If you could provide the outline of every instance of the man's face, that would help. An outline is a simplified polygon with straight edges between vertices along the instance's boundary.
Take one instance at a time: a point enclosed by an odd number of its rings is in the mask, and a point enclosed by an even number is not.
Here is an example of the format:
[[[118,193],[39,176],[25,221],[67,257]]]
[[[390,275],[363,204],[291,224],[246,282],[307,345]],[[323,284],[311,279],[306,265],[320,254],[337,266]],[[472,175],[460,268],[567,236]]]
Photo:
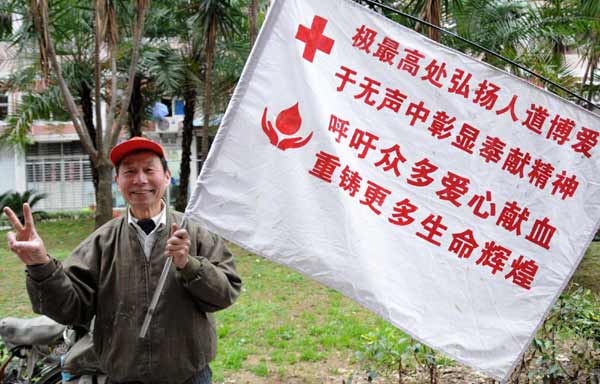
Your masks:
[[[133,153],[124,157],[119,166],[118,172],[115,179],[118,189],[134,211],[149,210],[154,214],[159,213],[161,206],[161,199],[166,189],[170,182],[170,171],[165,172],[163,168],[159,156],[150,151],[142,151]]]

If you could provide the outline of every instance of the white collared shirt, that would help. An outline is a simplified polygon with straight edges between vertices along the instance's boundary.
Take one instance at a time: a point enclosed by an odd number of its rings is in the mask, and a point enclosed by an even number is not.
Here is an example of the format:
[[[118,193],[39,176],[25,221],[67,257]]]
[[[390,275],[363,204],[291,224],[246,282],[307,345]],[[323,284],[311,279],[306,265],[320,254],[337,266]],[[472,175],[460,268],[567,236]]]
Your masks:
[[[134,217],[131,211],[131,209],[129,206],[128,221],[129,225],[135,228],[138,238],[143,246],[145,255],[147,260],[149,259],[153,246],[157,239],[159,231],[160,233],[166,225],[166,208],[165,204],[161,200],[161,205],[162,209],[157,215],[151,218],[155,222],[156,226],[148,235],[142,229],[137,223],[138,219]]]

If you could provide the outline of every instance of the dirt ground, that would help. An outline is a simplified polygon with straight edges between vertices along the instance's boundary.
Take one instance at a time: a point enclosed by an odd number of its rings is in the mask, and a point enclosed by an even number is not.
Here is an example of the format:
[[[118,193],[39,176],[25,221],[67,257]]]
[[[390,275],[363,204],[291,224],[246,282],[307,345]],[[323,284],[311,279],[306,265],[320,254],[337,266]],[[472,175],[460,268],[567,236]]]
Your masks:
[[[248,371],[242,371],[226,377],[222,384],[370,384],[431,384],[428,372],[421,371],[403,375],[402,381],[398,381],[398,376],[388,377],[377,377],[370,382],[367,378],[366,373],[355,363],[348,358],[337,356],[328,360],[311,363],[301,363],[286,367],[284,371],[277,371],[278,367],[269,367],[268,376],[260,377]],[[495,384],[500,383],[465,366],[458,365],[440,368],[438,372],[436,384]],[[600,371],[594,370],[591,378],[583,374],[577,380],[573,381],[567,378],[556,382],[563,384],[600,384]],[[521,373],[520,382],[526,382],[526,373]],[[563,362],[568,366],[568,360]],[[531,383],[537,382],[534,379]]]
[[[283,375],[270,370],[268,376],[260,377],[248,371],[243,371],[226,377],[222,384],[366,384],[370,383],[377,384],[399,384],[397,376],[389,378],[378,377],[369,382],[364,371],[358,366],[351,363],[349,359],[338,358],[314,363],[303,363],[287,366]],[[495,382],[485,376],[465,367],[458,366],[444,368],[439,371],[437,384],[490,384]],[[417,375],[404,375],[402,384],[421,384],[430,383],[429,376],[425,371]]]

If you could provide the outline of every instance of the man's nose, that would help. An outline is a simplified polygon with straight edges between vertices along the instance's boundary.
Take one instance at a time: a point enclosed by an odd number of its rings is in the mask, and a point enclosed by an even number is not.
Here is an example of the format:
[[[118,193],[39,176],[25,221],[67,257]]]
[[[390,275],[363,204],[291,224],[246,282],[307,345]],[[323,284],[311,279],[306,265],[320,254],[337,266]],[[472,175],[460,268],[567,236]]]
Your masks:
[[[145,173],[141,170],[137,172],[134,178],[134,182],[137,183],[142,184],[147,182],[147,177]]]

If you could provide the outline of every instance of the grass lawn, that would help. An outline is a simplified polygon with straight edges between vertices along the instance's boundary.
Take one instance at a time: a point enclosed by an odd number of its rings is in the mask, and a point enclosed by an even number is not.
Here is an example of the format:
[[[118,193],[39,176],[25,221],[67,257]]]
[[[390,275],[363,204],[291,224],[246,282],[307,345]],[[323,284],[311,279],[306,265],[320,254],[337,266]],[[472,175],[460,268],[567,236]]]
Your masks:
[[[592,242],[585,255],[581,263],[573,277],[572,282],[588,288],[595,292],[598,295],[600,295],[600,242]]]
[[[237,381],[294,382],[293,377],[305,377],[301,382],[324,382],[320,378],[332,375],[341,378],[346,375],[341,370],[354,365],[353,358],[361,343],[361,336],[374,328],[387,326],[385,322],[335,291],[318,284],[293,271],[230,244],[230,248],[235,255],[237,267],[244,281],[243,292],[235,306],[217,314],[219,349],[217,360],[211,365],[217,382],[222,382],[233,375],[237,375]],[[5,239],[5,232],[0,232],[0,318],[8,316],[33,316],[25,288],[24,267],[13,254],[8,251]],[[36,226],[51,255],[63,260],[93,229],[93,222],[89,219],[42,222]]]
[[[353,356],[362,344],[361,336],[377,328],[389,327],[386,322],[334,291],[312,281],[293,271],[231,245],[237,265],[244,282],[244,290],[238,302],[231,309],[217,313],[219,344],[218,358],[212,365],[216,382],[231,382],[230,377],[236,377],[235,382],[294,383],[307,383],[340,382],[348,377],[351,370],[357,370],[358,366]],[[25,289],[23,267],[13,254],[8,251],[5,240],[5,232],[0,232],[0,318],[8,316],[33,316]],[[94,229],[92,219],[79,219],[40,223],[37,230],[43,238],[50,253],[60,259],[64,259],[77,244]],[[593,243],[574,278],[575,282],[593,289],[600,294],[600,243]]]

